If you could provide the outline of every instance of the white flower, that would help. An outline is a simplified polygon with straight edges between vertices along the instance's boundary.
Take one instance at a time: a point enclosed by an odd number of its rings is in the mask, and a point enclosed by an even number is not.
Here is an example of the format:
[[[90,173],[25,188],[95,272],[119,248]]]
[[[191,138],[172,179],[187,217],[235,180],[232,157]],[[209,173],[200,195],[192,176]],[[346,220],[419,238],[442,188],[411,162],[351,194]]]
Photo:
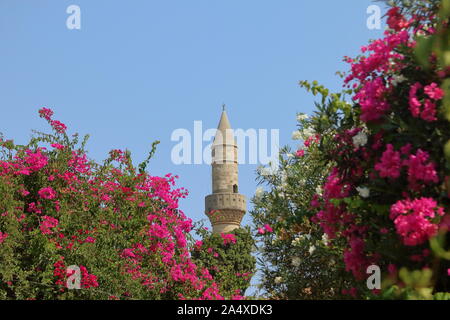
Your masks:
[[[293,259],[292,257],[292,261],[291,263],[294,267],[298,267],[301,263],[301,259],[298,257],[294,257]]]
[[[368,140],[368,138],[366,134],[362,131],[361,130],[358,134],[353,137],[353,143],[356,148],[358,148],[367,144]]]
[[[285,155],[289,158],[293,158],[295,156],[293,155],[295,154],[289,153]]]
[[[309,118],[310,117],[306,114],[300,113],[302,114],[298,114],[297,117],[297,121],[303,121]]]
[[[329,239],[326,233],[324,233],[322,237],[322,243],[326,246],[328,245],[329,241]]]
[[[364,198],[368,198],[370,195],[370,189],[366,187],[357,187],[356,189],[361,197]]]
[[[398,75],[394,75],[392,78],[392,82],[391,82],[393,86],[396,86],[401,83],[405,81],[406,80],[408,79],[402,75],[396,76]]]
[[[283,281],[282,277],[276,277],[274,280],[275,284],[279,284]]]
[[[416,37],[424,37],[426,36],[426,32],[422,30],[418,30],[415,34]]]
[[[316,194],[320,196],[322,196],[323,190],[321,186],[317,186],[315,190]]]
[[[309,127],[310,128],[303,129],[303,132],[302,130],[301,134],[304,139],[307,139],[312,136],[316,134],[315,133],[314,129]]]
[[[300,140],[302,139],[302,135],[300,131],[294,131],[292,134],[292,139],[295,140]]]
[[[261,199],[264,193],[264,189],[261,187],[259,187],[256,189],[255,196],[257,199]]]
[[[292,246],[296,246],[300,245],[301,239],[298,237],[294,239],[291,243]]]
[[[309,250],[308,250],[310,255],[311,255],[315,252],[316,248],[313,244],[312,246],[310,246]]]
[[[270,166],[266,167],[260,166],[259,169],[258,169],[261,176],[269,176],[274,175],[276,170],[275,170],[271,167]]]

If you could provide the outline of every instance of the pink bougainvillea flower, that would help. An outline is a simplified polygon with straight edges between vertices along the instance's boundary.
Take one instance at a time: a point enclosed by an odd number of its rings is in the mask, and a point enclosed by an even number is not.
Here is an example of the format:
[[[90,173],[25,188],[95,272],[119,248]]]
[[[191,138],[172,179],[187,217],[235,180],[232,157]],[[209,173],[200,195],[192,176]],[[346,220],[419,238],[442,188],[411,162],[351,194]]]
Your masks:
[[[432,83],[431,85],[425,86],[424,90],[425,94],[431,99],[424,99],[424,103],[421,102],[418,96],[418,90],[424,87],[418,82],[411,86],[409,93],[409,108],[412,115],[416,118],[421,118],[428,122],[432,122],[437,120],[436,113],[437,115],[436,103],[431,100],[438,100],[442,99],[444,94],[443,90],[438,87],[436,83]]]
[[[424,90],[425,94],[427,94],[431,99],[436,100],[441,100],[444,96],[444,90],[443,90],[435,83],[431,83],[431,84],[425,87]]]
[[[59,222],[58,220],[52,217],[48,216],[43,216],[42,219],[42,221],[40,225],[40,229],[43,235],[44,234],[51,234],[53,233],[50,229],[58,226]]]
[[[231,243],[235,244],[237,240],[236,239],[236,238],[234,234],[226,234],[222,233],[220,234],[223,240],[223,244],[226,245],[230,243]]]
[[[380,162],[375,165],[375,170],[377,170],[382,178],[392,178],[394,179],[399,178],[400,174],[401,166],[402,162],[401,161],[400,152],[395,151],[392,144],[388,144],[385,151],[382,155]]]
[[[397,201],[391,208],[390,218],[394,221],[397,233],[401,236],[404,244],[408,246],[415,246],[424,243],[430,238],[436,235],[439,226],[431,221],[431,220],[439,216],[443,216],[444,212],[443,208],[438,206],[436,201],[430,198],[421,198],[419,199]]]
[[[42,213],[42,210],[39,201],[37,204],[34,202],[32,202],[28,204],[28,206],[27,211],[32,213],[36,213],[38,214]]]
[[[396,31],[400,31],[404,29],[409,27],[410,24],[405,18],[399,11],[400,11],[399,7],[394,7],[389,10],[387,14],[388,16],[387,23],[390,29],[392,29]]]
[[[296,157],[304,157],[305,154],[305,150],[301,149],[296,152]]]
[[[352,272],[355,278],[359,280],[363,279],[365,276],[365,269],[368,264],[366,257],[364,253],[365,243],[363,239],[355,236],[350,239],[349,244],[350,244],[350,248],[345,249],[344,254],[344,261],[347,271]]]
[[[415,155],[410,155],[408,159],[404,161],[404,165],[408,167],[408,180],[412,189],[416,190],[419,188],[418,184],[419,182],[430,183],[438,183],[439,181],[438,175],[436,169],[435,163],[429,161],[429,154],[421,149],[418,149]]]
[[[51,118],[53,115],[54,114],[52,110],[48,108],[42,107],[39,111],[40,118],[41,117],[47,120],[47,121],[51,121]]]
[[[324,192],[323,199],[341,199],[346,197],[349,193],[349,189],[350,189],[348,185],[344,183],[339,174],[338,168],[333,168],[323,188]]]
[[[354,100],[358,102],[361,106],[361,120],[365,122],[371,122],[380,120],[383,116],[390,108],[390,106],[386,99],[386,96],[389,89],[385,85],[382,78],[378,77],[371,81],[365,82],[363,86],[359,91],[354,97]]]
[[[422,105],[417,96],[417,93],[419,89],[423,88],[423,86],[418,82],[411,86],[409,93],[409,105],[411,114],[416,118],[420,116],[420,108]]]
[[[236,294],[232,296],[231,299],[232,300],[245,300],[245,296],[244,298],[243,296],[239,294]]]
[[[432,122],[437,120],[436,114],[437,114],[436,104],[430,100],[428,99],[426,99],[424,104],[424,108],[421,113],[421,118],[426,121],[428,122]]]
[[[0,232],[0,244],[4,242],[4,241],[8,236],[8,234],[6,233]]]
[[[46,187],[41,189],[38,191],[39,196],[43,199],[52,199],[56,198],[56,192],[50,187]]]
[[[55,284],[62,286],[65,286],[66,284],[67,272],[64,261],[64,257],[61,256],[58,261],[53,264],[54,270],[53,269],[53,274],[56,279]]]
[[[31,150],[25,150],[26,155],[22,158],[21,165],[25,171],[29,174],[40,170],[46,166],[48,162],[48,158],[42,153],[43,149],[39,148],[34,152]]]
[[[203,241],[199,240],[197,240],[194,245],[196,250],[200,250],[201,249],[203,245]]]
[[[52,147],[59,150],[63,150],[65,147],[63,145],[56,143],[51,144]]]
[[[127,257],[130,258],[135,258],[136,256],[132,250],[128,248],[123,250],[121,256],[127,258]]]
[[[313,208],[318,208],[320,207],[319,196],[316,194],[315,194],[312,199],[310,205]]]
[[[87,289],[93,287],[98,287],[99,285],[97,281],[97,276],[90,274],[85,266],[80,265],[81,275],[81,287]]]
[[[86,243],[95,243],[96,241],[96,239],[90,236],[88,236],[85,240]]]
[[[265,224],[262,228],[258,228],[257,230],[258,234],[262,235],[264,234],[273,232],[273,228],[268,224]]]
[[[55,207],[55,211],[58,212],[62,209],[61,208],[60,201],[56,200],[54,202]]]
[[[59,133],[63,133],[67,130],[67,126],[63,123],[57,120],[52,120],[51,122],[51,126],[53,127],[55,131]]]

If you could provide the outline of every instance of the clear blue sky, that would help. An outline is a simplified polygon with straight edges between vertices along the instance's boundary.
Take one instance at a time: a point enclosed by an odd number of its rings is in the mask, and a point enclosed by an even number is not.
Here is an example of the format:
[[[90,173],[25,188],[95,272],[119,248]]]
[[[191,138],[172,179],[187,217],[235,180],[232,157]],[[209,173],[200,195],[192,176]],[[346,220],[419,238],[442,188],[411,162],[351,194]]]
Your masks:
[[[195,220],[203,219],[204,197],[211,192],[210,167],[206,165],[173,165],[170,155],[175,143],[170,141],[171,132],[179,127],[192,131],[194,120],[202,120],[205,127],[215,128],[219,120],[222,103],[226,103],[231,125],[236,128],[280,129],[280,145],[292,144],[291,133],[296,127],[296,112],[310,113],[313,108],[312,98],[297,86],[299,80],[317,80],[337,91],[341,85],[335,71],[347,69],[342,60],[343,55],[355,55],[361,46],[369,40],[380,36],[382,30],[369,30],[366,26],[366,8],[374,2],[367,0],[220,0],[0,0],[0,132],[19,143],[26,143],[32,129],[47,130],[44,121],[37,116],[37,109],[45,105],[55,110],[55,118],[67,123],[70,132],[89,133],[91,137],[88,147],[91,159],[103,160],[111,148],[130,149],[137,163],[145,158],[152,141],[161,140],[156,156],[150,164],[151,174],[160,175],[170,172],[181,176],[177,185],[189,188],[190,196],[180,204],[186,214]],[[255,192],[255,165],[241,165],[240,170],[240,191],[250,198]],[[71,3],[81,7],[81,30],[68,30],[66,26],[66,9]]]

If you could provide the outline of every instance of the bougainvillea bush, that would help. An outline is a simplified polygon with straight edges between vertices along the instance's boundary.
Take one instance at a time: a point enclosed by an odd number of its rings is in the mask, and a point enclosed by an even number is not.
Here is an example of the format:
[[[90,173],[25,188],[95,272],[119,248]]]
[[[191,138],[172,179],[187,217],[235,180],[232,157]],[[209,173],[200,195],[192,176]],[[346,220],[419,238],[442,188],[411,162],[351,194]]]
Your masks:
[[[86,140],[79,143],[77,135],[70,137],[64,124],[53,119],[53,111],[43,107],[38,114],[52,126],[53,134],[36,133],[28,145],[15,145],[13,141],[0,139],[0,299],[213,299],[232,298],[220,294],[219,286],[206,268],[196,266],[192,261],[188,241],[192,223],[178,207],[178,200],[188,195],[185,189],[175,187],[175,177],[169,174],[163,177],[152,176],[145,172],[147,163],[154,151],[155,144],[148,159],[137,168],[133,166],[129,152],[113,150],[102,165],[88,159],[84,147]],[[69,266],[77,266],[81,274],[80,289],[68,290],[68,281],[75,273]]]
[[[448,230],[450,226],[450,146],[449,85],[450,71],[448,27],[450,12],[450,1],[427,0],[410,2],[394,1],[387,14],[388,27],[383,37],[363,47],[361,55],[355,58],[345,57],[350,66],[350,72],[342,75],[345,88],[342,93],[334,94],[316,83],[301,82],[301,86],[321,98],[307,128],[300,128],[304,144],[296,153],[297,165],[304,165],[304,157],[315,156],[315,162],[325,168],[324,181],[308,201],[308,184],[303,187],[295,179],[284,187],[293,200],[278,203],[280,208],[273,207],[274,213],[286,211],[293,213],[291,220],[299,220],[305,217],[325,234],[328,248],[338,254],[345,270],[355,280],[340,287],[341,293],[354,298],[379,298],[444,299],[450,297],[450,244]],[[377,265],[383,274],[381,290],[367,287],[368,266]],[[295,233],[297,222],[282,222],[290,233]],[[298,210],[291,205],[297,201],[302,206],[308,205],[311,210]],[[312,181],[316,175],[306,173],[305,181]],[[297,191],[292,188],[296,184],[305,191]],[[277,196],[272,191],[268,196]],[[266,242],[271,238],[265,234]]]
[[[361,284],[359,289],[363,295],[366,290],[367,267],[374,264],[380,266],[384,273],[386,294],[394,296],[430,298],[433,292],[450,291],[448,273],[449,264],[442,252],[449,249],[444,236],[449,227],[449,190],[447,184],[450,168],[444,154],[444,145],[450,138],[450,126],[443,112],[442,101],[444,94],[441,84],[448,75],[448,69],[442,68],[431,54],[428,58],[432,66],[424,69],[417,61],[415,51],[417,40],[435,34],[438,23],[434,6],[427,5],[420,8],[422,14],[412,14],[411,8],[392,7],[387,14],[388,29],[383,39],[377,40],[362,48],[362,55],[354,59],[346,57],[351,69],[343,81],[352,95],[352,103],[335,107],[340,117],[331,120],[323,111],[316,118],[316,129],[328,126],[336,131],[331,147],[323,149],[324,159],[334,164],[323,187],[323,192],[312,205],[318,210],[312,221],[320,225],[331,240],[340,243],[344,249],[343,260],[347,269]]]

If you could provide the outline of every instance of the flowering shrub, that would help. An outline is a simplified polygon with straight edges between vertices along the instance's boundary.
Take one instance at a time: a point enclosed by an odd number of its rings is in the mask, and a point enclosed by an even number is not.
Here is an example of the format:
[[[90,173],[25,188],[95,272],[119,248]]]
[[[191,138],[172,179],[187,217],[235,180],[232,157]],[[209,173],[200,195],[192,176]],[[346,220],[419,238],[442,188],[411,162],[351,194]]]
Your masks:
[[[231,298],[231,295],[221,294],[218,283],[210,274],[208,269],[196,265],[191,258],[188,233],[192,230],[192,223],[178,207],[178,200],[187,196],[187,192],[182,188],[175,188],[175,177],[169,174],[163,177],[152,176],[145,172],[148,161],[154,152],[155,143],[148,159],[137,168],[133,166],[129,152],[113,150],[104,164],[98,164],[88,159],[84,148],[86,139],[80,143],[77,134],[70,138],[63,123],[53,119],[53,111],[43,107],[38,113],[52,126],[54,134],[37,133],[26,146],[16,145],[10,140],[0,139],[0,258],[0,299],[214,299]],[[71,290],[67,289],[67,280],[75,274],[70,266],[78,266],[81,274],[81,290]]]
[[[199,225],[197,232],[203,239],[196,242],[192,251],[192,259],[197,265],[205,270],[205,276],[216,279],[220,292],[236,300],[244,299],[245,293],[250,285],[250,281],[255,272],[255,259],[252,255],[254,241],[249,230],[240,228],[235,230],[231,233],[212,234]]]
[[[353,277],[353,281],[330,282],[329,287],[338,288],[341,294],[356,298],[379,298],[450,299],[450,281],[448,274],[450,255],[450,241],[448,231],[450,224],[450,128],[449,124],[450,94],[448,47],[450,1],[431,0],[404,2],[399,0],[387,13],[388,28],[382,38],[362,47],[362,54],[355,58],[345,57],[350,66],[350,72],[344,76],[344,91],[335,95],[316,83],[301,82],[301,86],[322,98],[317,104],[318,110],[307,122],[301,114],[300,129],[292,136],[305,142],[285,166],[286,172],[264,179],[273,187],[256,206],[254,217],[257,226],[269,222],[275,226],[276,235],[263,235],[264,252],[268,251],[270,265],[265,269],[270,282],[263,282],[264,287],[286,297],[293,286],[286,266],[290,259],[295,266],[303,260],[284,243],[277,248],[285,254],[277,255],[276,243],[304,231],[317,243],[320,233],[324,231],[327,245],[323,247],[325,257],[335,254],[344,265],[338,265],[333,271],[335,277],[343,277],[339,272],[344,270]],[[367,267],[376,264],[383,272],[382,290],[370,290],[367,285]],[[317,278],[325,280],[330,268],[323,262]],[[298,277],[303,281],[309,280],[307,272],[300,268]],[[316,244],[308,251],[317,252]],[[278,181],[286,174],[285,183]],[[316,284],[317,288],[324,288],[325,284]],[[306,245],[301,252],[305,258]],[[308,166],[317,167],[312,172]],[[285,274],[277,275],[283,269]]]
[[[320,151],[316,142],[315,133],[311,131],[310,120],[306,115],[300,114],[298,118],[300,129],[294,133],[293,138],[297,140],[302,139],[310,146],[293,152],[287,147],[282,150],[279,167],[276,172],[261,167],[258,171],[258,180],[261,185],[252,200],[254,207],[251,213],[255,227],[254,236],[258,241],[259,252],[258,259],[261,278],[259,285],[261,295],[271,299],[343,299],[351,296],[342,294],[340,288],[352,288],[354,280],[349,275],[345,273],[342,258],[343,250],[339,247],[329,243],[328,237],[318,225],[312,224],[309,218],[315,213],[309,203],[317,201],[316,190],[320,192],[320,187],[324,181],[329,166],[320,157]]]
[[[353,96],[353,103],[327,104],[313,120],[313,126],[319,135],[327,131],[334,132],[334,144],[327,144],[323,135],[320,140],[322,155],[333,166],[323,186],[323,195],[317,195],[318,201],[313,204],[317,211],[311,220],[320,225],[332,242],[339,243],[344,250],[343,259],[346,268],[360,283],[356,296],[370,294],[365,284],[367,266],[374,264],[379,265],[385,272],[385,289],[394,284],[405,286],[407,274],[394,271],[402,268],[413,269],[430,268],[432,276],[427,284],[436,291],[450,291],[447,275],[441,271],[448,267],[448,261],[440,259],[436,252],[430,252],[430,241],[448,229],[448,216],[449,199],[444,182],[449,173],[442,146],[450,139],[450,128],[441,110],[444,92],[440,87],[447,71],[431,57],[432,68],[424,69],[415,60],[415,49],[419,38],[433,36],[439,23],[431,7],[423,7],[422,15],[410,14],[412,10],[393,7],[388,12],[388,28],[383,39],[377,40],[362,49],[363,55],[354,59],[346,58],[352,69],[343,82],[349,87],[343,92]],[[327,117],[331,110],[339,115],[334,118]],[[406,292],[400,290],[389,292],[397,296]],[[302,83],[307,89],[312,90],[317,86]],[[334,99],[322,90],[323,99]],[[441,244],[448,249],[448,244]]]

